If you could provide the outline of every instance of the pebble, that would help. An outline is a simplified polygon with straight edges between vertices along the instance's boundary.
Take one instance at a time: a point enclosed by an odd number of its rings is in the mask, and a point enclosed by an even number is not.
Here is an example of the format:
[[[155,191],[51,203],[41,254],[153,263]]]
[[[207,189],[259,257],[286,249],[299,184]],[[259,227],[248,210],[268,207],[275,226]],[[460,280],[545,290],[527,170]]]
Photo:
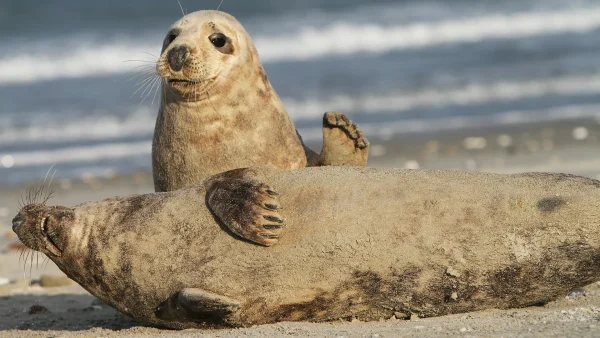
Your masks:
[[[83,311],[85,312],[96,311],[100,311],[104,309],[102,307],[98,305],[94,305],[84,309]]]
[[[58,276],[42,275],[40,278],[40,286],[45,287],[43,288],[59,287],[68,286],[73,284],[74,282],[66,276]]]
[[[513,139],[510,135],[504,134],[497,136],[497,143],[500,147],[507,148],[513,145]]]
[[[106,305],[103,301],[97,298],[92,301],[91,306],[98,306],[105,307]]]
[[[26,279],[20,279],[22,280],[15,281],[5,285],[0,286],[0,294],[6,294],[19,289],[26,289],[30,287],[31,281]]]
[[[387,152],[387,150],[385,146],[381,145],[372,145],[370,149],[370,155],[375,157],[379,157],[384,156]]]
[[[463,147],[468,150],[481,150],[486,148],[487,144],[487,140],[483,137],[468,137],[463,140]]]
[[[34,305],[29,308],[28,312],[30,315],[46,313],[50,311],[45,307],[40,305]]]
[[[461,274],[455,269],[451,266],[448,266],[446,272],[447,275],[452,277],[456,277],[457,278],[461,276]]]
[[[574,129],[573,128],[572,135],[575,140],[581,141],[586,140],[589,136],[589,132],[587,128],[585,127],[578,127]]]
[[[2,286],[10,284],[10,280],[5,278],[0,278],[0,286]]]
[[[407,169],[416,170],[420,169],[420,165],[418,161],[417,161],[411,160],[413,161],[407,161],[404,166],[406,170]]]

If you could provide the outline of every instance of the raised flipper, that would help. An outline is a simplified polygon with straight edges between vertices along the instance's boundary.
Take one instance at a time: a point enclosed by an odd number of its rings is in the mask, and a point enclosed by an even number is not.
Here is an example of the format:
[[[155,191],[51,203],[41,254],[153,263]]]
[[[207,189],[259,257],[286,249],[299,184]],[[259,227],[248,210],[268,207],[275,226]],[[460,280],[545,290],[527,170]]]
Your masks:
[[[233,170],[214,175],[207,179],[205,183],[206,191],[206,204],[217,219],[228,229],[237,236],[260,245],[269,246],[275,244],[278,240],[282,229],[285,225],[285,220],[279,213],[280,206],[278,200],[278,194],[264,180],[258,170],[248,168]]]
[[[320,155],[314,152],[303,143],[305,152],[307,159],[307,166],[366,166],[368,158],[369,142],[356,124],[348,118],[345,114],[336,112],[326,112],[323,118],[323,146]],[[300,135],[298,136],[302,142]]]
[[[370,144],[356,124],[348,118],[345,114],[336,112],[328,112],[324,115],[323,122],[323,147],[319,159],[319,166],[326,166],[333,165],[340,166],[366,166],[368,158],[368,153]]]
[[[222,324],[227,324],[231,323],[234,315],[240,308],[240,303],[233,299],[223,296],[211,293],[204,290],[193,288],[188,288],[173,294],[159,306],[155,313],[158,318],[167,321],[175,321],[184,322],[188,321],[201,322],[214,322]]]

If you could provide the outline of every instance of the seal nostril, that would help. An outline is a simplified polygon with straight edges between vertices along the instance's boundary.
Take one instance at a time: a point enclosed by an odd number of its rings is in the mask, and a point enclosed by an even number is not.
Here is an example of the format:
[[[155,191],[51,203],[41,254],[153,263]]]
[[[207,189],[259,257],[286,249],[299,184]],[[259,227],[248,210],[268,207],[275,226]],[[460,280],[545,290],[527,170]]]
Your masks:
[[[16,232],[17,228],[23,223],[25,219],[24,218],[22,215],[17,215],[12,221],[12,228],[13,232]]]
[[[181,71],[186,60],[190,52],[188,47],[184,45],[180,45],[173,48],[168,52],[167,57],[169,65],[173,71]]]

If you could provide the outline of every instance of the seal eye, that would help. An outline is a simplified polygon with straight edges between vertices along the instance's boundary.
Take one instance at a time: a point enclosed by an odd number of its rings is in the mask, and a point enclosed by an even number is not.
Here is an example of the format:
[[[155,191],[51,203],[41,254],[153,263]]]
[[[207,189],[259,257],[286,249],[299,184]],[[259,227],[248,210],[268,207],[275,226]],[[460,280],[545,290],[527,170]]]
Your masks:
[[[212,34],[209,38],[211,42],[215,47],[220,48],[224,47],[227,43],[227,38],[224,34],[220,33],[214,33],[216,34]]]

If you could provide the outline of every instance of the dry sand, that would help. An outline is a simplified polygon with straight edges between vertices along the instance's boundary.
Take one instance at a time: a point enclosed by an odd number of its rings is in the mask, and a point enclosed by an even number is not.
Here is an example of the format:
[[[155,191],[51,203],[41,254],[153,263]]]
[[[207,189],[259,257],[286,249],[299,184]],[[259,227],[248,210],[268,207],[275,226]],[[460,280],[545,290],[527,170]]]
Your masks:
[[[23,255],[29,263],[19,260],[19,251],[12,245],[16,241],[10,227],[11,221],[17,211],[17,201],[27,186],[0,187],[0,337],[136,337],[159,336],[256,337],[535,337],[600,337],[600,284],[593,284],[564,298],[540,307],[505,311],[494,310],[475,313],[406,321],[386,318],[374,323],[342,322],[317,324],[309,323],[283,323],[242,329],[177,331],[159,330],[134,321],[121,315],[99,302],[76,284],[58,287],[48,287],[48,277],[60,278],[53,284],[64,284],[63,275],[53,263],[45,263],[42,256]],[[372,138],[371,166],[443,169],[478,170],[506,173],[529,171],[548,171],[572,173],[598,178],[600,174],[600,148],[599,141],[600,129],[597,123],[588,123],[552,125],[534,128],[525,126],[519,129],[503,130],[468,131],[459,133],[385,139]],[[57,182],[52,186],[58,191],[51,204],[73,205],[116,195],[152,192],[151,177],[148,172],[109,178],[66,181]],[[587,133],[581,132],[580,126],[586,126]]]

